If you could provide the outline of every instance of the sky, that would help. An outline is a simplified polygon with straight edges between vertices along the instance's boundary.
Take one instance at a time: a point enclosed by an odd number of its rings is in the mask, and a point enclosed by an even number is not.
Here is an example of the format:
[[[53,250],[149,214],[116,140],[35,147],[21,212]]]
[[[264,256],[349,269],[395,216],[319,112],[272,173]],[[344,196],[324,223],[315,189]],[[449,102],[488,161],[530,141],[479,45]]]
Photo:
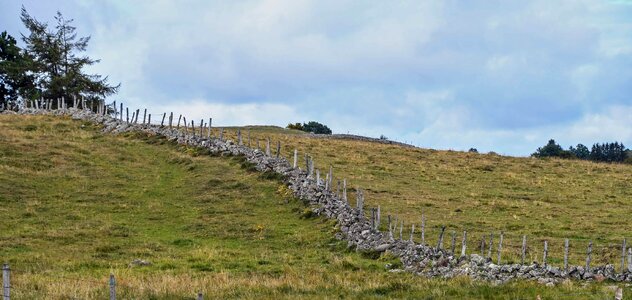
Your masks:
[[[92,36],[86,54],[102,61],[86,71],[109,76],[111,83],[121,83],[120,93],[109,98],[132,108],[147,108],[155,114],[172,111],[196,120],[212,117],[214,125],[277,125],[314,120],[326,124],[336,133],[350,133],[377,137],[381,136],[427,148],[490,151],[508,155],[527,156],[552,138],[564,146],[620,141],[632,148],[632,1],[583,0],[565,1],[375,1],[317,0],[210,1],[206,0],[168,1],[124,1],[84,0],[30,1],[0,0],[0,29],[14,36],[27,33],[19,18],[21,5],[38,20],[52,23],[56,10],[73,20],[80,36]]]

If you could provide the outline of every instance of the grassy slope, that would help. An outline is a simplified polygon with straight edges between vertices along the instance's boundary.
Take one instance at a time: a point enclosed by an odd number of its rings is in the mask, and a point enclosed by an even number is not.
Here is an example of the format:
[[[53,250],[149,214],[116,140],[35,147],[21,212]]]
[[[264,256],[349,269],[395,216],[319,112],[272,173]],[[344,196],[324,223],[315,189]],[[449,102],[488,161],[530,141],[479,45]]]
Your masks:
[[[425,279],[408,274],[389,273],[384,270],[384,264],[392,260],[385,257],[378,260],[368,259],[345,249],[345,244],[332,239],[333,224],[320,218],[300,219],[304,206],[288,195],[288,191],[276,181],[262,179],[259,174],[243,170],[240,159],[200,156],[197,150],[168,144],[154,137],[124,136],[104,136],[92,125],[60,118],[0,115],[0,259],[11,263],[14,299],[105,298],[107,276],[111,271],[118,277],[120,298],[175,298],[191,297],[198,291],[203,291],[208,298],[311,298],[334,297],[369,298],[389,297],[404,298],[535,298],[536,293],[546,298],[604,297],[613,293],[601,284],[583,288],[573,282],[553,289],[523,282],[494,287],[464,278],[453,280]],[[135,258],[150,260],[152,266],[128,267]]]
[[[478,251],[482,236],[493,232],[505,231],[503,258],[510,261],[518,260],[523,233],[529,236],[529,259],[541,261],[543,239],[549,240],[549,261],[559,265],[563,258],[562,251],[564,238],[570,238],[571,263],[584,264],[587,243],[592,239],[595,243],[593,261],[600,264],[611,263],[619,265],[622,238],[630,236],[629,216],[632,212],[632,166],[555,159],[545,160],[459,152],[407,148],[382,144],[347,140],[310,138],[287,130],[270,128],[252,128],[251,133],[252,140],[271,138],[274,150],[279,139],[282,144],[282,154],[290,160],[294,148],[298,148],[300,165],[304,166],[303,153],[310,153],[323,174],[332,164],[336,178],[347,178],[353,188],[357,186],[365,189],[366,205],[375,207],[380,205],[384,214],[395,215],[405,220],[406,224],[420,223],[422,211],[426,216],[430,242],[435,242],[441,225],[448,225],[448,231],[455,230],[459,234],[467,228],[471,251]],[[234,138],[234,129],[227,135]]]

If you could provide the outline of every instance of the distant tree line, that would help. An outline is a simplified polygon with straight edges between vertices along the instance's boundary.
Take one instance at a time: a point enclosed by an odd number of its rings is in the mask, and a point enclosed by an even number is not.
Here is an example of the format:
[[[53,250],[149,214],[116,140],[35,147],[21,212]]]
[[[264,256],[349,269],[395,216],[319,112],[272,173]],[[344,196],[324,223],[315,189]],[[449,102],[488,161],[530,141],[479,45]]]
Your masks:
[[[332,134],[332,132],[330,128],[329,128],[325,125],[315,121],[311,121],[307,123],[293,123],[288,124],[286,128],[291,129],[299,130],[311,133],[320,134]]]
[[[90,37],[78,37],[72,19],[66,19],[59,11],[55,16],[55,25],[51,26],[34,18],[22,6],[21,19],[29,34],[21,34],[21,39],[24,44],[23,48],[19,47],[16,39],[5,31],[0,34],[0,107],[15,107],[26,102],[41,98],[52,99],[64,99],[68,105],[73,102],[73,97],[85,97],[88,103],[103,99],[108,96],[116,93],[121,85],[109,85],[108,77],[95,74],[85,74],[84,68],[100,61],[79,53],[86,51]]]
[[[551,138],[546,145],[537,149],[531,156],[540,158],[549,157],[556,157],[570,159],[575,159],[588,160],[598,162],[621,163],[621,162],[632,163],[632,151],[626,148],[623,143],[616,142],[608,143],[594,143],[590,149],[581,143],[574,147],[570,146],[568,150],[565,150]]]

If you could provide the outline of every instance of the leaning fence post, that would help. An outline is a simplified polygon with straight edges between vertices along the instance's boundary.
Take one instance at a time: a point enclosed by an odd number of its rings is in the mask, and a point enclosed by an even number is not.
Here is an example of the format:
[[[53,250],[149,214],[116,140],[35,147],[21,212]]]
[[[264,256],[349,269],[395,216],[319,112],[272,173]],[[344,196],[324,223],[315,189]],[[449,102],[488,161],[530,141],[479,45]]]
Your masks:
[[[524,264],[526,253],[527,243],[527,239],[526,235],[523,235],[522,243],[521,256],[521,264]]]
[[[548,241],[545,240],[544,242],[543,259],[543,266],[546,267],[547,265],[548,248]]]
[[[110,300],[116,300],[116,283],[115,278],[113,274],[110,274],[109,282],[110,294]]]
[[[445,226],[442,226],[440,234],[439,239],[437,246],[437,250],[442,249],[443,245],[443,239],[445,228]]]
[[[462,245],[461,250],[461,257],[465,256],[466,254],[466,247],[467,231],[463,231]]]
[[[497,264],[500,265],[501,261],[502,246],[504,234],[501,230],[499,241],[498,248],[497,260]]]
[[[182,119],[182,115],[180,114],[178,119],[177,126],[176,128],[179,129],[181,120]]]
[[[564,254],[564,271],[567,272],[568,272],[568,259],[569,243],[569,239],[565,239]]]
[[[589,271],[590,267],[591,258],[592,250],[592,241],[589,241],[588,247],[587,250],[586,267],[586,271]]]
[[[143,115],[143,120],[142,124],[146,124],[146,120],[147,110],[145,107]]]
[[[626,246],[626,240],[625,238],[623,239],[622,248],[621,266],[621,273],[624,273],[625,268],[625,264]]]
[[[3,273],[2,271],[3,277],[3,300],[10,300],[10,287],[11,289],[10,280],[10,269],[9,265],[7,263],[3,264]]]
[[[139,115],[140,109],[137,109],[136,112],[136,117],[134,123],[137,124],[138,122]]]

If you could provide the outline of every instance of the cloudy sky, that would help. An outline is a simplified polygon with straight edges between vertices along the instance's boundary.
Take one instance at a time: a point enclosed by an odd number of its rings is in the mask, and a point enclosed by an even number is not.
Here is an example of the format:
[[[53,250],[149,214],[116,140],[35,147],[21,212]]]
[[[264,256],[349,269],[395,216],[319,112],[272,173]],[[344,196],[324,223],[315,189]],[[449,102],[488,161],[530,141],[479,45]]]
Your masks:
[[[103,60],[90,72],[109,75],[112,82],[121,84],[120,93],[110,99],[124,102],[131,107],[148,107],[155,113],[173,111],[194,118],[211,117],[220,125],[273,124],[283,126],[290,122],[315,120],[329,125],[335,132],[387,137],[429,148],[466,150],[470,147],[512,155],[527,155],[552,137],[565,146],[619,140],[632,147],[632,1],[619,0],[571,1],[332,1],[269,0],[259,1],[92,1],[88,0],[32,1],[0,0],[0,28],[15,36],[26,32],[19,19],[21,4],[38,20],[50,21],[57,10],[74,20],[80,34],[93,36],[87,54]]]

